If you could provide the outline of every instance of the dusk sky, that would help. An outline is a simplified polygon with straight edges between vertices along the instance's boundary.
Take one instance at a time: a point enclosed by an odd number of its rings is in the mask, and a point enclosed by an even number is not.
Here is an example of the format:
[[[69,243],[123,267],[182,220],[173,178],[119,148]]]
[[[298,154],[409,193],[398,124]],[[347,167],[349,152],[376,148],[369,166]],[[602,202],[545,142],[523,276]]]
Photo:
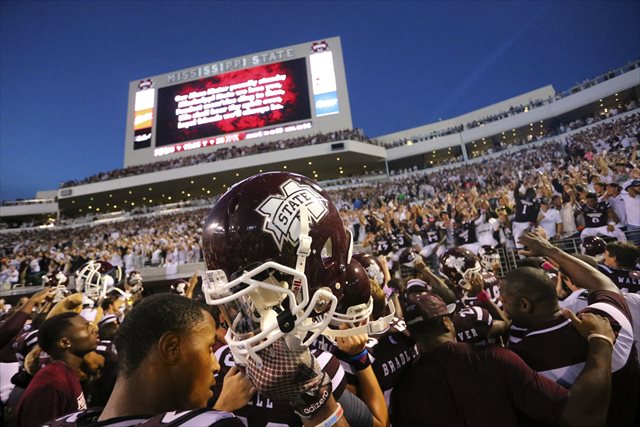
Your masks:
[[[328,2],[98,1],[0,1],[0,199],[33,198],[36,191],[56,189],[61,181],[82,178],[123,165],[128,85],[130,81],[219,60],[335,36],[341,36],[353,124],[373,137],[450,118],[550,84],[559,91],[640,58],[640,1],[474,2],[380,2],[376,1]]]

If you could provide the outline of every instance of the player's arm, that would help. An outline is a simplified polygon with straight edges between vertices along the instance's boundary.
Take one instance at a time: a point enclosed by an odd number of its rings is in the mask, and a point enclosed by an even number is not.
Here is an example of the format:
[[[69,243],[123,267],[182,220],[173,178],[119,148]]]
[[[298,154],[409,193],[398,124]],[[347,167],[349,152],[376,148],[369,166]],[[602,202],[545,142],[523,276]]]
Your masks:
[[[431,269],[427,267],[423,260],[421,258],[417,258],[414,264],[419,273],[419,278],[423,280],[429,284],[433,289],[436,289],[439,295],[448,295],[451,301],[456,299],[455,295],[452,290],[448,287],[442,279],[431,271]]]
[[[190,277],[189,282],[189,284],[185,292],[185,297],[191,299],[193,298],[193,294],[198,282],[198,278],[200,277],[200,273],[201,272],[197,271]]]
[[[343,411],[340,405],[334,399],[333,395],[330,395],[326,404],[325,404],[312,416],[308,418],[301,418],[302,422],[305,427],[325,426],[340,427],[349,427],[349,424],[343,415]]]
[[[571,278],[572,282],[579,286],[591,291],[600,290],[607,290],[612,292],[621,293],[615,285],[608,277],[595,268],[554,246],[547,241],[532,233],[524,233],[520,238],[520,242],[529,248],[527,251],[519,251],[526,256],[542,256],[550,259],[556,263],[563,272]]]
[[[514,190],[514,195],[513,193],[514,199],[516,201],[520,199],[520,192],[522,185],[522,181],[519,179],[516,183]]]
[[[578,318],[571,312],[567,310],[563,314],[571,319],[573,324],[583,337],[588,340],[588,351],[584,368],[569,391],[567,402],[560,419],[560,424],[567,426],[605,426],[611,390],[611,362],[615,336],[607,319],[590,313],[584,313]]]
[[[491,337],[505,335],[509,330],[511,323],[506,313],[495,304],[491,299],[489,294],[484,289],[484,280],[480,274],[475,274],[464,286],[468,296],[472,298],[477,298],[480,307],[485,309],[492,316],[493,321],[487,334]]]
[[[607,211],[608,217],[608,226],[612,227],[609,227],[609,231],[613,231],[613,226],[619,223],[619,218],[612,207],[609,207]]]
[[[563,222],[561,217],[559,213],[558,213],[557,217],[556,226],[556,236],[558,236],[558,238],[562,235],[563,231]]]
[[[336,340],[339,350],[346,354],[353,369],[357,376],[358,382],[358,391],[357,395],[363,400],[371,412],[373,419],[373,427],[385,427],[389,425],[389,418],[387,408],[381,388],[371,366],[369,356],[365,346],[368,338],[367,334],[359,334],[359,335],[344,337],[337,337]]]

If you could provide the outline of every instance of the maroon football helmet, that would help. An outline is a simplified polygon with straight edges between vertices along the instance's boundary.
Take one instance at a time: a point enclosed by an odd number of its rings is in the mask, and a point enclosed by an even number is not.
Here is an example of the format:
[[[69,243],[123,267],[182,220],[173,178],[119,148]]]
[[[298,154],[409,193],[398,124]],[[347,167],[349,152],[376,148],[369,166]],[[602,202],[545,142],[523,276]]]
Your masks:
[[[604,254],[606,246],[606,242],[602,238],[595,236],[587,236],[582,239],[581,246],[581,250],[582,254],[590,256],[595,258],[600,261],[604,258]]]
[[[170,288],[171,292],[177,294],[181,296],[185,296],[186,292],[189,287],[189,282],[183,279],[178,279],[173,282],[170,286]]]
[[[459,247],[455,247],[447,250],[442,254],[439,260],[440,268],[440,272],[450,280],[455,285],[460,285],[464,280],[469,280],[472,274],[481,273],[482,269],[482,266],[478,257],[469,250]]]
[[[143,284],[143,280],[142,276],[138,271],[132,270],[127,276],[126,281],[126,285],[125,287],[131,294],[141,292],[144,290]]]
[[[418,253],[411,248],[406,248],[401,250],[397,256],[397,262],[399,267],[400,277],[405,279],[411,276],[415,276],[417,272],[415,268],[415,263],[417,258],[420,257]]]
[[[383,262],[378,258],[365,253],[354,253],[353,258],[361,264],[366,272],[369,279],[374,281],[382,288],[388,284],[385,276]],[[367,332],[372,333],[379,333],[387,329],[395,314],[395,305],[389,298],[387,301],[387,315],[379,317],[379,318],[369,322]]]
[[[497,249],[489,245],[482,245],[478,251],[478,255],[480,259],[482,266],[485,270],[496,273],[499,273],[501,268],[501,258],[499,253]]]
[[[203,233],[203,250],[207,271],[203,273],[203,292],[208,304],[219,305],[229,325],[227,342],[240,359],[249,355],[257,357],[256,353],[294,329],[301,334],[314,333],[305,343],[309,343],[321,333],[331,336],[350,335],[348,331],[336,330],[326,327],[346,321],[355,324],[366,320],[371,312],[370,286],[365,272],[357,261],[351,260],[352,240],[328,194],[313,181],[301,175],[282,172],[270,172],[255,175],[232,186],[218,201],[206,217]]]
[[[371,255],[364,253],[353,253],[353,258],[359,262],[365,269],[369,278],[375,281],[383,288],[387,283],[384,272],[384,267],[381,260]]]

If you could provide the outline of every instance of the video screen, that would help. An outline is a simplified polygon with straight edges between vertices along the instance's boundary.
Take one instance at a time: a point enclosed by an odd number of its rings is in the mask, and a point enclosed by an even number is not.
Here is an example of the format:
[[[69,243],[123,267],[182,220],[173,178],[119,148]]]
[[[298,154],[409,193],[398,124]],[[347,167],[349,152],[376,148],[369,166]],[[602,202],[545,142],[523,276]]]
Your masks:
[[[308,119],[311,114],[305,57],[293,60],[248,68],[159,89],[157,103],[156,146],[164,146],[202,138]]]

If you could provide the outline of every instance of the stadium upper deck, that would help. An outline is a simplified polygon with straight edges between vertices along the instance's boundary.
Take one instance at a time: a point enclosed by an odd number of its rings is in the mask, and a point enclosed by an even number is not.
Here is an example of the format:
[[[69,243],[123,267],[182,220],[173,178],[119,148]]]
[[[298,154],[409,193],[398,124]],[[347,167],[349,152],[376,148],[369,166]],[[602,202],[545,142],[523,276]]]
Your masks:
[[[0,209],[2,223],[52,222],[63,217],[71,218],[91,214],[104,214],[206,198],[222,192],[234,182],[261,171],[286,170],[300,173],[322,181],[365,175],[373,172],[387,174],[397,171],[427,168],[462,160],[468,160],[512,146],[535,141],[570,130],[573,123],[588,124],[617,114],[635,106],[640,98],[640,60],[559,93],[548,86],[454,118],[378,137],[371,141],[359,130],[335,130],[324,134],[269,141],[260,144],[238,141],[231,146],[224,145],[201,155],[182,156],[178,159],[143,165],[126,174],[127,168],[98,175],[90,182],[64,186],[55,192],[41,192],[36,200],[21,202],[4,202]]]

